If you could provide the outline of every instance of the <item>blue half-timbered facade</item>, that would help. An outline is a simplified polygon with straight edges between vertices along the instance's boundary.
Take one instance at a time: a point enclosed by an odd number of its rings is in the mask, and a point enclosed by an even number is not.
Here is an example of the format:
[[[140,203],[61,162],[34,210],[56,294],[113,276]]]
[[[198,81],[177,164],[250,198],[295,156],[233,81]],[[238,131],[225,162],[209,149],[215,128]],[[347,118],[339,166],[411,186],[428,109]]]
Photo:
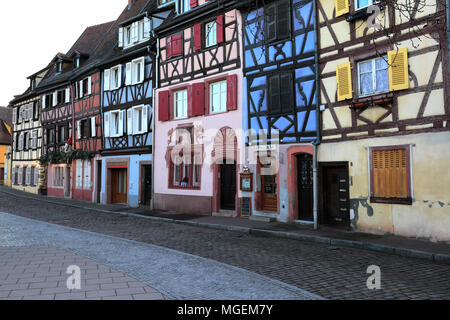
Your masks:
[[[281,0],[279,1],[266,1],[264,5],[257,1],[247,1],[243,3],[244,27],[243,33],[244,53],[244,99],[245,111],[243,127],[250,130],[246,142],[254,163],[248,163],[254,173],[255,191],[247,195],[253,199],[253,215],[264,216],[269,219],[313,221],[313,170],[314,142],[319,138],[318,87],[318,71],[316,19],[316,9],[314,0]],[[263,159],[262,154],[276,157],[276,161],[272,164],[273,173],[265,175],[262,169],[272,166]]]

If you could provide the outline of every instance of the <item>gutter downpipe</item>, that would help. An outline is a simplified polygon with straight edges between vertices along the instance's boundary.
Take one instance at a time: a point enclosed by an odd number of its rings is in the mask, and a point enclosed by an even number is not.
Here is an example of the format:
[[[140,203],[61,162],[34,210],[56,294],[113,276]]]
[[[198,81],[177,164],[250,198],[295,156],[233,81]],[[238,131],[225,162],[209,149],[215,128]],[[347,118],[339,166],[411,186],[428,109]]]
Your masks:
[[[319,63],[319,55],[318,51],[319,47],[318,36],[318,27],[317,20],[318,18],[316,1],[313,1],[313,10],[315,17],[314,21],[315,37],[315,53],[316,73],[315,77],[316,85],[316,117],[317,135],[317,139],[312,143],[314,148],[313,163],[313,206],[314,226],[314,230],[318,230],[319,226],[318,218],[319,210],[319,185],[318,152],[318,147],[321,142],[321,127],[320,94],[320,86]]]
[[[155,139],[156,109],[156,89],[159,88],[159,68],[160,46],[160,40],[158,36],[157,41],[156,56],[155,60],[157,61],[153,64],[155,67],[155,80],[153,84],[153,98],[152,106],[153,110],[152,125],[152,193],[151,210],[154,210],[154,202],[155,188],[154,190],[155,182],[154,178],[155,176],[155,149],[156,143]]]
[[[449,59],[450,57],[450,0],[447,0],[446,3],[446,9],[447,27],[447,33],[448,47]]]

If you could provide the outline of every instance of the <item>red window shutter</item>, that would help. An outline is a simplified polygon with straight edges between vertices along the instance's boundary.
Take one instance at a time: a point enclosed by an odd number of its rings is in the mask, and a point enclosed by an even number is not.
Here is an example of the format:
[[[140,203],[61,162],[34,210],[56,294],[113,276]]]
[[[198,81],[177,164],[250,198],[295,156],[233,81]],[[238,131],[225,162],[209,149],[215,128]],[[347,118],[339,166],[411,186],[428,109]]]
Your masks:
[[[172,57],[175,57],[180,56],[183,54],[182,47],[182,36],[181,34],[177,34],[171,37],[172,47]]]
[[[198,5],[198,0],[190,0],[190,7],[193,8],[197,7]]]
[[[237,110],[237,76],[238,75],[234,74],[227,77],[227,111],[230,111]]]
[[[216,21],[217,39],[217,43],[219,44],[224,42],[224,17],[225,16],[221,15],[217,17]]]
[[[195,25],[194,26],[194,51],[197,51],[202,49],[202,26],[201,24],[197,24]]]
[[[158,109],[159,117],[159,121],[166,121],[170,120],[169,98],[169,91],[161,91],[159,94],[159,105]]]
[[[168,59],[172,58],[173,54],[172,53],[172,37],[168,37],[167,39],[166,37],[166,51],[167,59]]]
[[[202,81],[201,83],[196,83],[192,85],[192,98],[190,102],[192,111],[190,116],[203,116],[205,113],[205,85]]]

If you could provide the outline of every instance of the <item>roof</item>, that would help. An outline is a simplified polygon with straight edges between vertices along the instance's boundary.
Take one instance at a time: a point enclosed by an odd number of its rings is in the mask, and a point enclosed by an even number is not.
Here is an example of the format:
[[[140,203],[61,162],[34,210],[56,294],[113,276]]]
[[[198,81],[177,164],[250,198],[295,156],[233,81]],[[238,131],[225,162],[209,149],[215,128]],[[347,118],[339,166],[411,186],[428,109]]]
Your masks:
[[[10,108],[4,107],[0,107],[0,144],[3,145],[10,145],[11,143],[11,136],[10,132],[7,127],[7,125],[11,126],[12,122],[12,109]]]

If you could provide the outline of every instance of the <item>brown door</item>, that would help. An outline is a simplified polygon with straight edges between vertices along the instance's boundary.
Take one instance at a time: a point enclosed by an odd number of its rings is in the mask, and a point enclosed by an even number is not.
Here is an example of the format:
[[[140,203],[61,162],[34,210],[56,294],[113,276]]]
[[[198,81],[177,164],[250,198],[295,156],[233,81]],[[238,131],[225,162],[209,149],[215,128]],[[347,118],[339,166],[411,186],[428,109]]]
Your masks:
[[[312,155],[306,154],[302,154],[297,157],[298,171],[298,192],[299,202],[298,206],[299,210],[298,219],[306,221],[313,221],[313,159]]]
[[[111,169],[111,203],[119,203],[126,204],[127,202],[128,189],[127,176],[127,169]]]
[[[221,183],[221,209],[226,210],[235,210],[236,192],[236,164],[235,163],[231,164],[222,164],[221,167],[220,181]]]
[[[325,224],[348,226],[350,222],[349,207],[349,185],[348,172],[346,166],[338,166],[334,167],[324,167],[324,190],[324,219]]]
[[[262,209],[265,211],[278,211],[277,186],[277,175],[261,175],[262,197]],[[261,164],[261,167],[266,167],[264,168],[270,169],[272,165],[265,165]],[[270,171],[272,170],[267,170]]]

